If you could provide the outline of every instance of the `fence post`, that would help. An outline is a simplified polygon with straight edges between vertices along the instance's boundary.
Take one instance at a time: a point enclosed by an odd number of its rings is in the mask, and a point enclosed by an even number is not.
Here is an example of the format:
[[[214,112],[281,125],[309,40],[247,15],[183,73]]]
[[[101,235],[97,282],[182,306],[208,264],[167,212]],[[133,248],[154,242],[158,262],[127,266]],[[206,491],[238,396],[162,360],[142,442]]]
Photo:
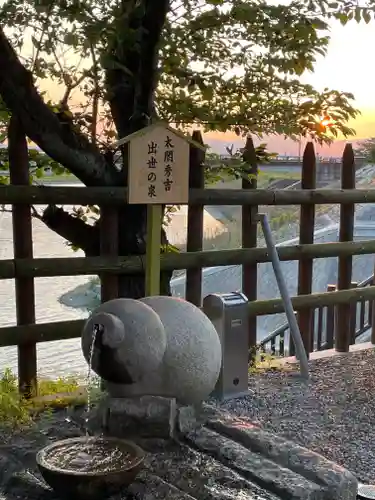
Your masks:
[[[337,323],[335,343],[337,352],[348,352],[351,339],[350,328],[351,308],[350,304],[341,304],[336,307],[337,315]],[[341,172],[341,189],[355,189],[355,168],[353,148],[351,144],[346,144],[343,156]],[[340,204],[340,217],[339,242],[353,241],[355,204]],[[340,290],[350,289],[352,276],[352,256],[338,256],[338,278],[337,289]]]
[[[188,205],[187,226],[187,243],[186,248],[187,252],[201,251],[203,247],[204,213],[204,205]],[[189,189],[195,188],[203,190],[205,181],[204,166],[205,152],[191,145],[190,150],[189,181]],[[190,269],[186,271],[186,280],[185,299],[200,308],[202,301],[202,268],[197,269]],[[197,143],[204,144],[201,131],[193,131],[192,139]]]
[[[316,160],[313,142],[308,142],[305,149],[303,156],[301,179],[301,189],[316,189]],[[299,244],[314,244],[315,205],[301,205],[300,212],[300,227]],[[309,308],[298,312],[298,322],[307,355],[314,350],[314,330],[313,326],[314,322],[313,310]],[[309,258],[304,258],[298,261],[298,295],[309,295],[312,291],[313,265],[313,259]]]
[[[374,301],[370,300],[369,302],[368,313],[368,325],[372,327],[373,323],[373,317]],[[370,286],[374,286],[375,284],[375,267],[373,273],[372,279],[373,278],[370,284]]]
[[[368,314],[368,325],[371,327],[373,327],[373,320],[375,319],[373,316],[374,305],[374,301],[370,300],[369,299]],[[374,269],[371,282],[369,284],[370,286],[374,286],[375,284],[375,267],[374,265]]]
[[[242,248],[257,248],[257,228],[258,228],[256,216],[258,212],[258,206],[248,206],[242,205]],[[242,179],[242,189],[257,189],[257,175],[258,171],[256,153],[252,138],[248,136],[243,153],[243,161],[248,165],[247,172],[253,176],[251,179],[245,178]],[[242,266],[242,288],[243,292],[250,302],[257,300],[257,263],[253,264],[247,264]],[[248,339],[250,356],[255,355],[254,348],[257,343],[257,316],[250,316],[248,326]]]
[[[12,114],[8,130],[8,145],[10,180],[11,184],[28,186],[30,182],[30,177],[27,139],[16,116]],[[14,259],[33,258],[33,253],[31,206],[24,204],[12,205],[13,240],[14,254]],[[37,392],[37,351],[35,342],[28,342],[26,337],[25,342],[18,346],[18,380],[20,393],[29,398]],[[30,277],[18,278],[16,271],[15,286],[16,310],[17,325],[35,324],[35,300],[34,279]]]
[[[350,315],[350,343],[351,345],[355,344],[356,332],[357,316],[358,304],[361,304],[361,302],[355,302],[351,304],[350,303],[351,308]],[[357,288],[358,284],[358,282],[352,282],[351,284],[351,288]]]
[[[335,329],[335,306],[328,306],[326,314],[326,339],[327,349],[331,349],[334,347]],[[336,292],[336,285],[327,285],[327,292]]]
[[[101,206],[100,211],[100,255],[104,257],[118,256],[118,235],[119,231],[118,224],[118,213],[116,207],[106,206]],[[103,303],[118,297],[118,275],[111,273],[103,273],[100,275],[101,285],[101,303]]]
[[[371,343],[375,345],[375,301],[370,301],[369,304],[369,316],[371,324]],[[375,285],[375,264],[374,266],[374,278],[372,284],[373,285]]]
[[[317,317],[318,315],[317,321],[317,325],[316,346],[317,346],[316,350],[318,351],[322,350],[322,341],[323,325],[324,307],[319,307],[317,310]],[[315,334],[315,321],[312,328],[313,333]],[[314,318],[315,314],[315,310],[312,316]]]

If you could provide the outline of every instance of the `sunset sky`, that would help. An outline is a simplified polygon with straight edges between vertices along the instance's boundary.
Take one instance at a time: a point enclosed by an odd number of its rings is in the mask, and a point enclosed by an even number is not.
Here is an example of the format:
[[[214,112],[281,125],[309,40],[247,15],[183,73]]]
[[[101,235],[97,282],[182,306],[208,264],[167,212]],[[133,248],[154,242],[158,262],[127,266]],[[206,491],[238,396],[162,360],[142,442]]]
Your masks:
[[[375,44],[375,28],[374,21],[368,25],[351,22],[344,27],[338,22],[332,22],[331,40],[327,56],[318,60],[314,74],[305,74],[302,81],[313,84],[318,90],[322,90],[326,87],[353,93],[355,97],[355,106],[360,109],[362,114],[353,121],[349,125],[356,130],[356,137],[350,141],[375,136],[375,65],[369,57]],[[292,141],[285,141],[281,138],[267,138],[269,148],[281,154],[298,154],[298,145]],[[324,155],[340,156],[344,147],[341,141],[331,147],[318,147],[318,151]],[[234,141],[239,144],[238,139],[233,135],[227,134],[224,140],[227,145]],[[223,137],[214,136],[216,147],[216,139],[223,139]]]
[[[350,22],[344,27],[338,22],[331,22],[331,39],[327,56],[319,58],[315,67],[315,72],[305,74],[302,79],[305,83],[310,83],[319,90],[323,90],[325,87],[353,93],[355,97],[355,106],[361,110],[361,115],[348,124],[356,130],[356,137],[350,138],[351,142],[375,135],[375,66],[371,58],[372,49],[375,45],[375,20],[369,24]],[[225,153],[225,147],[234,143],[238,147],[244,143],[233,134],[205,134],[205,140],[218,152]],[[279,137],[267,137],[266,141],[270,150],[283,154],[298,154],[298,144],[290,140],[285,140]],[[345,142],[339,141],[330,147],[318,147],[318,152],[325,156],[340,156]],[[57,98],[62,89],[48,88],[51,98]]]

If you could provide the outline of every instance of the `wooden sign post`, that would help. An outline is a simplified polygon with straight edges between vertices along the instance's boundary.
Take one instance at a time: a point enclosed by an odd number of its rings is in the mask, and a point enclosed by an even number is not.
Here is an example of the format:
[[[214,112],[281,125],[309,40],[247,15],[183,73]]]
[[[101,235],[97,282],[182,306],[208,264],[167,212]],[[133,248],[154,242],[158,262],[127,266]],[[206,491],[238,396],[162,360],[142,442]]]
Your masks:
[[[160,295],[160,259],[161,237],[161,229],[163,212],[161,204],[149,204],[147,207],[147,230],[146,253],[145,285],[145,290],[146,296]]]
[[[151,125],[124,138],[114,144],[115,148],[125,143],[129,143],[128,198],[128,204],[147,204],[147,235],[145,288],[147,296],[160,294],[160,269],[161,235],[163,211],[163,205],[187,204],[189,196],[189,152],[191,143],[201,149],[205,149],[205,147],[163,123],[159,122]]]

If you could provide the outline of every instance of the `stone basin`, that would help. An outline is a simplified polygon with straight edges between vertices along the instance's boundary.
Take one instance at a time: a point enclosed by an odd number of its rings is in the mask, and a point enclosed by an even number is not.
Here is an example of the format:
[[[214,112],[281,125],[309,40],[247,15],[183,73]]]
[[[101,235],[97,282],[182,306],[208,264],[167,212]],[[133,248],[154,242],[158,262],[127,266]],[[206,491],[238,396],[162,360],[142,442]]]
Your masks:
[[[116,493],[133,482],[141,468],[145,455],[142,449],[130,441],[108,437],[78,437],[59,441],[49,445],[39,451],[36,457],[37,464],[44,479],[51,488],[61,497],[79,500],[103,500]]]

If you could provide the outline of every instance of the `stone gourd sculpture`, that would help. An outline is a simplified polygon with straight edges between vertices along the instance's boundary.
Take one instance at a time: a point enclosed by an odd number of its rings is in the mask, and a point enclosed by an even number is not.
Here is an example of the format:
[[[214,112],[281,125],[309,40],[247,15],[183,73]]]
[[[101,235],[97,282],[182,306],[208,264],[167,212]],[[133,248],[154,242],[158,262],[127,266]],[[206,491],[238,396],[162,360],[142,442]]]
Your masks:
[[[85,324],[82,335],[82,350],[87,362],[92,364],[92,368],[106,383],[106,389],[112,398],[129,398],[145,396],[160,396],[166,398],[174,398],[178,404],[187,405],[200,403],[209,396],[215,387],[221,367],[221,343],[215,328],[209,319],[200,309],[188,302],[177,297],[154,296],[136,300],[123,298],[111,300],[99,306],[92,314]]]

